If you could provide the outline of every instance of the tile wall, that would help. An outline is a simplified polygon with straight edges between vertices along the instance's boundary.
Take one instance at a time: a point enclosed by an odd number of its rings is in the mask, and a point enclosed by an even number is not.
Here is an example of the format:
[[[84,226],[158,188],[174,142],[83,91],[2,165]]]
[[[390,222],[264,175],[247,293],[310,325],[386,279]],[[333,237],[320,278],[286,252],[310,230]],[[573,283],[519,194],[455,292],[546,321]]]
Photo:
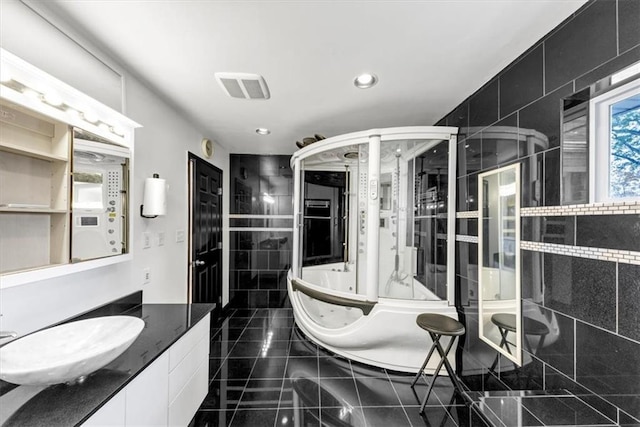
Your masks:
[[[569,390],[607,416],[623,424],[640,425],[640,255],[640,213],[638,204],[586,205],[561,206],[561,111],[563,99],[594,84],[612,73],[640,60],[640,0],[596,0],[588,3],[441,120],[439,125],[459,126],[456,261],[457,306],[468,330],[466,342],[458,352],[458,360],[465,383],[472,390],[528,389]],[[522,224],[521,271],[523,311],[548,320],[552,326],[553,338],[534,355],[527,352],[523,368],[488,371],[495,352],[477,338],[478,321],[477,302],[477,189],[479,173],[515,162],[521,163]],[[500,366],[511,366],[508,361],[500,360]]]
[[[290,155],[251,155],[231,154],[230,159],[231,178],[230,185],[230,307],[241,308],[258,308],[281,307],[286,297],[286,275],[289,268],[291,256],[293,218],[292,213],[292,201],[293,185],[292,172],[289,165]]]

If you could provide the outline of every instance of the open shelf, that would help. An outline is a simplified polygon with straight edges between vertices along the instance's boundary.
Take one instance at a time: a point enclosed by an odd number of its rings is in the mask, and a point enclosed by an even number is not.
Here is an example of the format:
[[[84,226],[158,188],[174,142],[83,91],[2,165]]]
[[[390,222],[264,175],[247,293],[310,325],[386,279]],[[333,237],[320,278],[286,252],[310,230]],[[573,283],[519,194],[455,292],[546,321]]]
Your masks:
[[[68,157],[63,155],[53,154],[49,152],[44,151],[27,147],[21,147],[21,146],[3,141],[0,140],[0,151],[26,156],[38,159],[47,161],[64,162],[68,162]]]
[[[69,126],[12,104],[2,101],[0,105],[2,112],[0,123],[2,130],[0,137],[0,226],[3,238],[0,244],[0,273],[4,274],[68,263],[70,205],[70,145],[71,135]]]

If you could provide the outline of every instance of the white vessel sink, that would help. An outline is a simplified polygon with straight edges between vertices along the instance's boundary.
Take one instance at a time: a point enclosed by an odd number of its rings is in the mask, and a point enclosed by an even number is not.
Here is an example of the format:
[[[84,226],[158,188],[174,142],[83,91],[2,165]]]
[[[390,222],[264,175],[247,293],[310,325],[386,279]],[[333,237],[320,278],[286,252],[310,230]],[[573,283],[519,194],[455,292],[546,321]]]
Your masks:
[[[33,385],[50,385],[75,381],[101,368],[112,361],[126,350],[140,334],[145,324],[142,319],[129,316],[108,316],[77,321],[42,330],[15,340],[0,348],[0,379],[14,384]]]

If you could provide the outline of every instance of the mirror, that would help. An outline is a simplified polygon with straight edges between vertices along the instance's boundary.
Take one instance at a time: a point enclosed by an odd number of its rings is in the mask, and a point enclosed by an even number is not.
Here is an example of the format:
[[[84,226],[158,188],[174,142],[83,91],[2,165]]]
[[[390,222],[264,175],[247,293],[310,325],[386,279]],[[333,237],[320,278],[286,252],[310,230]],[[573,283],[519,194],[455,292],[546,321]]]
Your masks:
[[[606,122],[596,126],[598,111],[593,108],[595,99],[619,89],[623,86],[637,80],[640,73],[640,61],[617,71],[578,91],[562,99],[561,110],[561,205],[583,204],[604,201],[604,197],[596,197],[596,193],[604,194],[609,183],[616,180],[615,176],[609,176],[609,164],[619,171],[613,175],[626,175],[628,171],[633,170],[637,161],[627,155],[625,146],[620,148],[622,152],[617,155],[615,147],[610,154],[609,144],[595,144],[596,130],[602,133],[597,138],[602,141],[609,141],[613,129]],[[637,110],[637,95],[636,102],[625,100],[623,110],[606,104],[603,110],[605,117],[612,107],[617,117],[622,118],[627,114],[619,115],[620,112],[632,111],[635,104]],[[597,147],[603,147],[603,157],[613,156],[610,161],[595,161]],[[624,187],[634,187],[628,184],[629,180],[623,178]],[[602,178],[597,176],[602,169]],[[630,173],[631,178],[638,174]],[[633,117],[632,113],[626,117]]]
[[[313,170],[304,172],[304,195],[303,222],[304,226],[303,257],[303,266],[326,264],[337,262],[342,262],[346,260],[345,244],[346,229],[347,225],[345,221],[346,197],[346,189],[348,174],[343,172]]]
[[[128,170],[130,153],[127,148],[119,146],[75,127],[73,134],[72,181],[72,223],[71,246],[71,263],[128,253],[127,211],[128,205]]]
[[[519,246],[520,240],[520,164],[515,164],[479,175],[479,216],[480,224],[478,236],[479,258],[480,262],[479,283],[480,294],[479,303],[479,337],[516,364],[521,365],[521,323]]]

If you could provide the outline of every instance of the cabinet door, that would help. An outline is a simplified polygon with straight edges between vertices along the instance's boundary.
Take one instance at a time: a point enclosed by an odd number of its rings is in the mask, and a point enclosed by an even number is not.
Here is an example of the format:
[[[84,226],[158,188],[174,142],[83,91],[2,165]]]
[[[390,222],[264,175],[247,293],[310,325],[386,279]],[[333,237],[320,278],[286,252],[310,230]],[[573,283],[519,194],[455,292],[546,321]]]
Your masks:
[[[102,427],[121,426],[125,425],[125,391],[123,390],[111,399],[101,408],[88,419],[83,425],[83,427]]]
[[[168,399],[168,383],[169,361],[168,352],[166,352],[156,360],[133,380],[126,388],[126,425],[139,427],[146,426],[162,426],[167,425],[167,412],[169,404]]]

